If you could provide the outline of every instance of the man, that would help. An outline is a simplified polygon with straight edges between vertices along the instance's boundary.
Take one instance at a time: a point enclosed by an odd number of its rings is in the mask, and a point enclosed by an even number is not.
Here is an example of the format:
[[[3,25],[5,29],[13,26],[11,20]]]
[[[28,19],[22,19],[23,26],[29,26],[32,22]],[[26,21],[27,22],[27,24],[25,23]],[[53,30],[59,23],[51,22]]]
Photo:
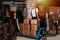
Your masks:
[[[38,19],[39,18],[38,15],[38,7],[37,9],[35,4],[30,5],[33,7],[31,9],[30,7],[31,18],[34,19]]]
[[[23,8],[19,7],[18,6],[17,13],[17,18],[19,19],[19,23],[23,23],[24,20],[23,13],[24,8],[22,7]]]

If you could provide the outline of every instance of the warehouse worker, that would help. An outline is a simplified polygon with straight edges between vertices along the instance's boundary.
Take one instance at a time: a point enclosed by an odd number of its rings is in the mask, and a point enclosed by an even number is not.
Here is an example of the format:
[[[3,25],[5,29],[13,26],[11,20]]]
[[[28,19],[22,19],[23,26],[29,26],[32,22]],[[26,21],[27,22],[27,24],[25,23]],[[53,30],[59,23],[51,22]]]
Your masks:
[[[38,19],[39,18],[38,15],[38,7],[37,9],[35,4],[30,5],[33,7],[31,9],[30,7],[31,18],[34,19]]]

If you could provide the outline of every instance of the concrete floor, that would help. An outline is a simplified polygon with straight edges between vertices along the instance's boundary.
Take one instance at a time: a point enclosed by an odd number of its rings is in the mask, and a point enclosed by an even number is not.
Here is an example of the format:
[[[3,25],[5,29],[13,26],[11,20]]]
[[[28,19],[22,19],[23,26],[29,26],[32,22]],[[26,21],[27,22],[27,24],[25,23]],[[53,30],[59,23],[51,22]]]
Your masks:
[[[60,40],[60,35],[56,35],[58,36],[48,37],[47,36],[47,40]],[[36,40],[34,39],[23,37],[19,37],[18,35],[17,40]]]

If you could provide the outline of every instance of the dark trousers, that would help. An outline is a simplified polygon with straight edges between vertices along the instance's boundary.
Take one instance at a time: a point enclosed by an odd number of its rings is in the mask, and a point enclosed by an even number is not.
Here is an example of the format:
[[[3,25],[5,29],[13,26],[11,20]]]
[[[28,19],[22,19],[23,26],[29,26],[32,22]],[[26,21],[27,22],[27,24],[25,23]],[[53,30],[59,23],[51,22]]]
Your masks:
[[[37,17],[32,17],[32,19],[37,19]]]

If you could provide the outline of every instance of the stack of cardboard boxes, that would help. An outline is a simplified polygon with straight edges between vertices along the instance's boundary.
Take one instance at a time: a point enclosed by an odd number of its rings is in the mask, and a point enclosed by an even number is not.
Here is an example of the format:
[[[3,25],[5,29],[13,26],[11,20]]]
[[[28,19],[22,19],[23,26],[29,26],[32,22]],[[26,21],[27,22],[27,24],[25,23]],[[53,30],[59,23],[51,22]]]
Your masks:
[[[28,20],[30,19],[24,19],[24,23],[21,23],[20,26],[20,34],[22,34],[28,36],[36,36],[38,29],[40,25],[38,24],[40,24],[40,20],[34,19]]]
[[[31,36],[36,36],[38,28],[38,25],[36,24],[38,24],[36,19],[32,19],[34,20],[31,20]]]
[[[30,19],[24,19],[24,23],[20,24],[20,34],[22,34],[28,36],[36,36],[39,26],[38,25],[38,20],[37,19],[33,19],[29,20]]]
[[[23,34],[24,26],[24,24],[22,23],[18,26],[20,26],[20,34]]]
[[[20,34],[27,35],[25,36],[30,36],[30,27],[29,20],[28,19],[24,19],[24,23],[20,24]]]
[[[23,34],[26,35],[30,36],[30,28],[29,19],[24,19],[24,27]]]
[[[60,33],[60,17],[58,17],[58,33]]]
[[[51,34],[56,34],[56,22],[54,22],[55,20],[55,14],[54,14],[50,16],[49,21],[50,31],[49,29],[50,33]]]
[[[55,33],[57,29],[58,32],[59,30],[59,26],[58,28],[59,23],[58,25],[56,21],[55,23],[53,20],[57,20],[58,21],[58,15],[60,10],[59,7],[49,7],[49,12],[52,12],[52,14],[50,14],[49,19],[50,23],[49,21],[50,29],[50,33]]]

